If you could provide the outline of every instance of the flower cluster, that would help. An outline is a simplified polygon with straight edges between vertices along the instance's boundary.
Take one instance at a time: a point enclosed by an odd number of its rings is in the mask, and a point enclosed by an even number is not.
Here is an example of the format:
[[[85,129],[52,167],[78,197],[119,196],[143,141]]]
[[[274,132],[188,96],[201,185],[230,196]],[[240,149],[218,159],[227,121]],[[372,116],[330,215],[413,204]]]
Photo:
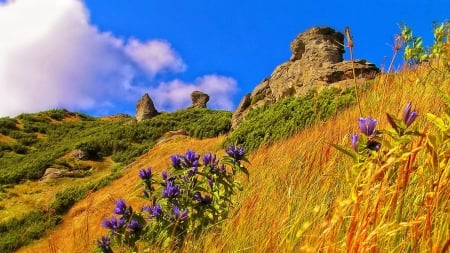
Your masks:
[[[377,151],[381,149],[381,144],[379,140],[379,136],[381,132],[376,130],[376,127],[378,123],[376,119],[369,117],[365,118],[358,118],[358,124],[359,128],[364,137],[365,142],[361,146],[361,136],[356,133],[350,135],[352,149],[357,152],[367,149]],[[417,111],[412,109],[412,103],[410,100],[405,106],[402,113],[402,118],[400,121],[391,115],[387,113],[387,119],[390,124],[399,136],[401,136],[405,134],[407,128],[414,122],[418,115]]]
[[[233,204],[232,197],[238,190],[242,190],[241,184],[233,178],[236,172],[244,172],[248,177],[248,171],[240,162],[246,161],[244,149],[233,145],[225,150],[228,155],[219,160],[215,154],[206,153],[201,160],[201,156],[190,149],[183,155],[177,154],[170,156],[171,168],[161,171],[161,180],[156,180],[151,167],[139,170],[138,175],[142,181],[144,188],[142,197],[149,202],[138,211],[134,211],[131,206],[127,206],[124,199],[116,200],[113,212],[117,215],[103,221],[103,227],[109,229],[109,236],[98,239],[98,248],[103,252],[111,252],[110,240],[133,248],[137,240],[144,238],[160,239],[164,237],[175,247],[183,241],[188,232],[194,235],[200,234],[203,229],[212,225],[217,225],[226,218]]]

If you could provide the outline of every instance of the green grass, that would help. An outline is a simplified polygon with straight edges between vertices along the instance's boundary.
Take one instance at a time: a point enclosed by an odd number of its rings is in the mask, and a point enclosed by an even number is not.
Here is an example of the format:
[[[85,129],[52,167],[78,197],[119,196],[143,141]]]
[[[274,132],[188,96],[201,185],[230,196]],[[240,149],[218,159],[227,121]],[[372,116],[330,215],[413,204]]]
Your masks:
[[[332,116],[338,115],[340,111],[356,103],[354,88],[341,89],[334,87],[326,87],[320,93],[313,89],[308,91],[305,96],[297,97],[288,97],[271,105],[265,106],[251,110],[242,123],[231,134],[226,142],[226,146],[230,143],[238,143],[244,147],[249,152],[257,148],[263,144],[272,142],[286,138],[298,131],[312,125],[313,123],[325,121]],[[368,88],[371,83],[368,82],[363,85],[364,90]]]

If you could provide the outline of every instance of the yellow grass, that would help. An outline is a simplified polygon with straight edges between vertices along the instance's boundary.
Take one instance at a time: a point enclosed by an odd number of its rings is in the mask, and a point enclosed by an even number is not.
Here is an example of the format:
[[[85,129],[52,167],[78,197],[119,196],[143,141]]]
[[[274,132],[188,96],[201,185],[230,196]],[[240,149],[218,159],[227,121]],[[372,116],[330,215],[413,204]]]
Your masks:
[[[249,155],[250,181],[243,179],[245,189],[239,197],[240,205],[218,233],[208,232],[196,241],[187,243],[181,250],[187,252],[392,252],[402,252],[406,250],[437,252],[445,249],[444,243],[449,241],[450,211],[444,212],[441,202],[450,206],[450,186],[415,202],[417,206],[406,206],[404,221],[396,223],[378,213],[389,213],[389,201],[395,193],[383,190],[383,186],[372,196],[358,196],[352,200],[351,195],[352,185],[345,180],[345,173],[352,165],[351,160],[330,146],[331,142],[349,146],[349,133],[358,132],[357,120],[359,116],[369,116],[379,119],[379,129],[387,128],[386,111],[397,116],[409,99],[421,115],[413,126],[421,131],[428,125],[424,113],[429,112],[440,114],[443,104],[433,88],[438,87],[449,95],[450,85],[448,69],[424,66],[415,70],[404,70],[395,75],[383,75],[378,77],[370,91],[360,97],[362,115],[357,107],[351,108],[326,122],[314,125],[285,140],[260,148]],[[123,197],[130,203],[139,203],[136,199],[137,170],[151,165],[157,172],[169,165],[168,157],[174,153],[183,153],[189,148],[201,153],[208,151],[217,152],[224,137],[205,140],[182,139],[166,143],[154,148],[130,167],[123,177],[107,187],[90,195],[72,208],[62,224],[46,238],[18,252],[87,252],[94,247],[94,240],[107,231],[99,226],[103,218],[112,216],[113,200]],[[413,199],[426,194],[419,184],[412,184],[402,195]],[[379,212],[373,208],[375,202],[383,204]],[[149,252],[158,251],[149,246]],[[367,201],[372,197],[376,197],[374,202]],[[418,146],[419,138],[413,143]]]
[[[7,197],[0,200],[0,204],[3,208],[0,211],[0,222],[3,222],[15,217],[19,217],[35,209],[46,209],[53,201],[57,193],[69,187],[72,187],[78,185],[83,185],[89,182],[98,180],[110,174],[111,168],[115,166],[110,157],[101,162],[87,161],[83,162],[83,164],[92,166],[97,169],[88,177],[80,178],[67,178],[51,179],[40,181],[27,181],[16,185],[12,188],[7,189],[6,193]]]
[[[95,244],[95,240],[107,231],[101,227],[101,223],[104,218],[110,217],[114,206],[114,200],[121,198],[126,199],[130,204],[135,205],[141,201],[135,197],[141,192],[136,191],[136,187],[139,183],[138,170],[149,166],[153,167],[155,172],[159,172],[169,166],[169,158],[171,154],[176,153],[184,154],[188,148],[195,148],[195,152],[204,153],[208,151],[217,152],[220,148],[219,143],[223,142],[223,137],[203,140],[187,139],[180,139],[154,147],[151,151],[141,157],[134,163],[125,169],[124,176],[117,180],[112,184],[94,193],[88,195],[87,198],[74,205],[66,216],[62,224],[52,231],[49,236],[27,247],[22,248],[17,252],[88,252]]]

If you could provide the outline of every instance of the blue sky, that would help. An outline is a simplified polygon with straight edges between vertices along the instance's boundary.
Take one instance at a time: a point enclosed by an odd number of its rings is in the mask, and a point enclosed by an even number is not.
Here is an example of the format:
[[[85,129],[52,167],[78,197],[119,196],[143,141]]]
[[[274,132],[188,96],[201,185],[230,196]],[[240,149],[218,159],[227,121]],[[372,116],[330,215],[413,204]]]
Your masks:
[[[301,32],[313,26],[330,26],[340,31],[349,25],[355,42],[355,58],[364,58],[380,66],[388,64],[392,54],[393,35],[399,32],[399,25],[402,21],[412,28],[415,35],[423,36],[426,44],[430,45],[432,38],[432,23],[448,20],[450,11],[448,0],[398,1],[300,1],[296,0],[254,1],[173,0],[169,1],[143,0],[124,1],[120,0],[19,0],[11,1],[0,0],[0,116],[14,116],[23,112],[32,112],[61,107],[97,116],[124,113],[135,115],[135,103],[145,92],[149,93],[159,111],[172,111],[190,106],[190,94],[192,90],[202,90],[210,95],[209,108],[234,110],[244,94],[251,92],[256,85],[273,71],[275,67],[290,58],[289,43]]]

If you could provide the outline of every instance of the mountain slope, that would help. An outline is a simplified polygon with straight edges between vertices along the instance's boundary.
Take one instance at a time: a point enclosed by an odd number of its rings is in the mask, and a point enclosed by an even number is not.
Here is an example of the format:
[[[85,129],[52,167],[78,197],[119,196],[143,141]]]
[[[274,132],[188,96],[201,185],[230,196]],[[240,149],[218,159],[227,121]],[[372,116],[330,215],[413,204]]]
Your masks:
[[[356,106],[343,111],[326,122],[316,124],[301,131],[289,138],[257,149],[249,155],[250,181],[244,181],[244,192],[239,196],[240,205],[235,214],[223,224],[221,232],[216,234],[205,234],[199,240],[185,244],[183,250],[189,252],[231,252],[240,251],[263,252],[288,252],[299,251],[308,252],[345,250],[348,244],[348,233],[351,233],[350,217],[362,223],[370,217],[370,210],[359,209],[351,198],[352,186],[344,177],[353,164],[349,158],[331,147],[332,142],[350,147],[349,134],[358,131],[357,118],[370,116],[379,119],[378,129],[387,128],[386,112],[399,116],[406,102],[411,101],[420,115],[412,127],[420,131],[427,129],[429,134],[435,133],[436,129],[432,128],[424,116],[428,112],[442,114],[443,102],[435,88],[441,89],[446,94],[450,93],[449,69],[423,66],[413,70],[406,70],[394,75],[380,75],[370,90],[360,97],[362,115]],[[62,224],[46,238],[19,252],[84,252],[93,247],[95,238],[107,232],[99,226],[102,218],[111,216],[114,200],[122,197],[131,203],[137,203],[138,169],[151,166],[158,171],[169,165],[168,155],[175,153],[184,153],[188,148],[198,152],[217,151],[224,137],[204,140],[177,140],[157,146],[131,166],[122,178],[105,188],[90,195],[72,208]],[[361,250],[368,250],[372,247],[402,251],[412,247],[411,242],[418,241],[417,251],[437,251],[450,236],[445,229],[450,219],[438,201],[433,206],[434,233],[423,234],[427,229],[423,214],[415,209],[427,210],[427,202],[419,200],[406,206],[404,219],[400,223],[383,221],[380,217],[371,229],[370,240],[364,241],[364,234],[357,234],[365,244],[359,246]],[[405,198],[413,200],[423,192],[423,186],[413,183],[404,191]],[[420,147],[421,139],[416,137],[412,145]],[[450,199],[448,186],[442,191]],[[416,166],[425,159],[421,157]]]

